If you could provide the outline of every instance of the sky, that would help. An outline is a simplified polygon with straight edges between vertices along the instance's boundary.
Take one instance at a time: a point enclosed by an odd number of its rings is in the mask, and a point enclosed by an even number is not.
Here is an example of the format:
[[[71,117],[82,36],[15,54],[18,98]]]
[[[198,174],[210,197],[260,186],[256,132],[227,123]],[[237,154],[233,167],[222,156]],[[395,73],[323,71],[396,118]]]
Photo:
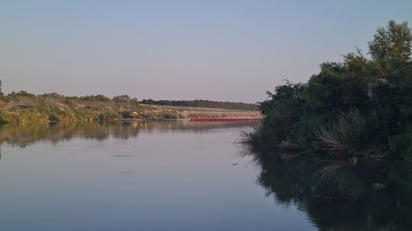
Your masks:
[[[392,19],[398,22],[408,21],[412,25],[412,1],[408,0],[312,0],[265,1],[261,0],[206,0],[202,1],[158,0],[145,1],[109,0],[0,0],[0,77],[3,93],[23,90],[37,94],[56,92],[68,96],[78,96],[102,94],[111,97],[124,94],[141,99],[201,99],[255,103],[266,99],[265,91],[271,91],[287,79],[293,82],[305,82],[314,74],[319,73],[319,64],[329,61],[342,62],[342,56],[359,48],[367,55],[368,50],[367,43],[372,40],[376,29],[384,26]]]

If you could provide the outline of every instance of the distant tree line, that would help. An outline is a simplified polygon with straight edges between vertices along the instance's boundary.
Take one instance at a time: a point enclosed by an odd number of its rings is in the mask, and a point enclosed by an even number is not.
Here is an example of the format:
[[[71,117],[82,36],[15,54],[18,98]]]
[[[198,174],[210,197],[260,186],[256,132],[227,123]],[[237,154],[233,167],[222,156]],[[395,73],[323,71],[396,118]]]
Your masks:
[[[87,102],[102,102],[111,103],[109,102],[118,103],[128,103],[137,104],[139,103],[137,98],[132,98],[126,94],[122,95],[115,96],[112,98],[107,97],[101,94],[94,95],[78,96],[65,96],[54,92],[52,93],[46,93],[38,95],[33,94],[23,90],[16,92],[13,91],[6,96],[6,100],[8,98],[10,99],[18,97],[35,98],[44,98],[64,100],[68,101]],[[0,88],[1,86],[1,80],[0,82]],[[0,95],[2,94],[0,89]]]
[[[81,96],[65,96],[57,93],[33,94],[23,90],[22,91],[12,92],[6,95],[0,95],[0,126],[7,123],[12,124],[39,123],[68,123],[98,121],[108,121],[128,119],[169,119],[199,117],[200,116],[206,117],[211,116],[208,112],[196,113],[180,112],[184,110],[160,109],[149,106],[141,105],[137,98],[133,98],[125,94],[115,96],[111,98],[105,96],[101,94]],[[249,109],[252,114],[257,113],[257,105],[241,103],[221,102],[217,102],[204,100],[184,101],[170,101],[164,100],[160,101],[148,100],[141,101],[147,104],[170,105],[196,107],[219,108],[233,110],[243,110],[234,113],[244,113],[249,114]]]
[[[140,101],[136,98],[132,98],[126,94],[122,95],[115,96],[110,98],[101,94],[94,95],[78,96],[66,96],[56,93],[48,93],[37,95],[30,93],[26,91],[22,90],[23,91],[13,92],[10,93],[5,97],[10,99],[18,97],[23,97],[35,99],[36,98],[44,98],[64,100],[66,102],[71,102],[86,103],[88,102],[105,103],[130,104],[137,105],[140,103],[145,104],[157,105],[172,106],[196,107],[215,108],[227,109],[232,110],[247,110],[254,111],[258,110],[257,104],[244,103],[240,102],[227,102],[204,100],[162,100],[144,99]],[[0,95],[1,93],[1,88],[0,89]],[[1,81],[0,86],[1,87]]]
[[[255,104],[244,103],[238,102],[223,102],[219,101],[201,100],[161,100],[145,99],[141,101],[140,102],[140,103],[145,104],[160,105],[169,106],[174,106],[195,107],[216,108],[228,109],[235,110],[257,110],[257,105]]]

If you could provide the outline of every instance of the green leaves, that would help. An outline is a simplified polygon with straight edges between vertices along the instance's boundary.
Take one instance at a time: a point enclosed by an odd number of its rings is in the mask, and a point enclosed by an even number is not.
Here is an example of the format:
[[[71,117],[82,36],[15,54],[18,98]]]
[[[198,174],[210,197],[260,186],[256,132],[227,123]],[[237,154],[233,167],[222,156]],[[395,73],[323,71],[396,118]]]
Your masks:
[[[285,84],[276,87],[273,93],[268,92],[269,99],[259,104],[260,111],[266,115],[260,134],[262,139],[276,145],[284,141],[296,144],[307,149],[316,150],[319,139],[319,131],[326,131],[328,140],[336,140],[342,143],[351,154],[377,160],[382,156],[394,156],[393,152],[399,152],[408,141],[409,131],[402,128],[412,123],[412,64],[410,60],[412,36],[406,22],[400,24],[390,21],[387,27],[378,29],[373,41],[369,43],[370,51],[373,59],[367,59],[358,48],[357,53],[350,53],[344,56],[344,63],[328,62],[322,64],[320,73],[312,76],[308,82],[295,84],[289,81]]]
[[[404,22],[398,25],[395,21],[391,20],[385,28],[379,28],[374,36],[374,40],[369,43],[369,52],[373,59],[377,61],[384,75],[385,76],[395,74],[401,66],[409,60],[411,53],[411,46],[412,36],[411,31],[408,27],[407,22]]]

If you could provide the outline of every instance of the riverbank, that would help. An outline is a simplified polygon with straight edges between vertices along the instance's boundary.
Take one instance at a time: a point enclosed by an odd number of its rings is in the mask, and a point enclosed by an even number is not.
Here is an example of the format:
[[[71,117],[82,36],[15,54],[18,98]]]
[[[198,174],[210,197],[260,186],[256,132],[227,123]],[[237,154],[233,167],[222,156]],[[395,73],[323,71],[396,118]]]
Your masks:
[[[260,112],[249,110],[233,110],[217,108],[187,107],[179,106],[164,106],[144,104],[139,103],[136,99],[132,99],[127,96],[117,97],[110,99],[101,95],[81,97],[67,97],[56,94],[33,95],[25,92],[20,92],[0,98],[0,124],[33,124],[64,123],[62,124],[81,122],[104,121],[150,120],[180,119],[201,118],[220,118],[253,117],[260,117]]]
[[[361,54],[350,53],[344,57],[344,63],[329,62],[321,64],[320,73],[314,75],[305,83],[288,83],[276,87],[274,92],[269,94],[269,99],[259,104],[261,111],[265,116],[262,126],[253,133],[248,135],[248,140],[255,158],[261,161],[268,159],[274,164],[282,166],[291,165],[280,174],[291,175],[295,183],[302,179],[302,187],[308,188],[313,193],[324,198],[349,199],[357,200],[370,197],[372,191],[386,191],[392,193],[405,192],[405,194],[412,195],[410,163],[412,162],[412,74],[411,47],[412,35],[406,23],[398,24],[390,20],[388,27],[378,29],[375,39],[369,43],[372,59],[368,59]],[[372,55],[383,50],[394,60],[389,60]],[[385,44],[390,44],[395,47],[388,50]],[[403,31],[394,35],[394,31]],[[403,51],[405,55],[401,55],[398,51]],[[383,32],[387,36],[381,38]],[[400,33],[405,37],[398,37]],[[281,167],[274,170],[281,171]]]

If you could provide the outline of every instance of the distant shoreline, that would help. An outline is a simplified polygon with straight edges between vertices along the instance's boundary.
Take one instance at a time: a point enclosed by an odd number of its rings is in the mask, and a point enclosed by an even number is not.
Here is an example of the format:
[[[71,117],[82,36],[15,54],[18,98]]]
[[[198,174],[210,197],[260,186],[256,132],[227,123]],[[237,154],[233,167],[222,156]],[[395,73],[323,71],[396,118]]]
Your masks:
[[[192,101],[193,105],[187,106],[157,105],[143,104],[136,99],[126,95],[116,96],[111,99],[102,95],[96,95],[80,97],[68,97],[60,95],[56,93],[36,95],[21,91],[0,97],[0,124],[36,124],[59,123],[71,123],[101,121],[130,121],[153,120],[170,120],[208,118],[232,118],[261,117],[261,113],[256,110],[248,110],[236,108],[236,105],[242,105],[238,107],[245,107],[245,105],[254,106],[251,104],[222,102],[202,100],[186,101],[162,101],[164,102],[185,103],[189,105]],[[212,105],[233,107],[229,109],[212,107]],[[193,106],[194,105],[199,105],[199,107]]]

